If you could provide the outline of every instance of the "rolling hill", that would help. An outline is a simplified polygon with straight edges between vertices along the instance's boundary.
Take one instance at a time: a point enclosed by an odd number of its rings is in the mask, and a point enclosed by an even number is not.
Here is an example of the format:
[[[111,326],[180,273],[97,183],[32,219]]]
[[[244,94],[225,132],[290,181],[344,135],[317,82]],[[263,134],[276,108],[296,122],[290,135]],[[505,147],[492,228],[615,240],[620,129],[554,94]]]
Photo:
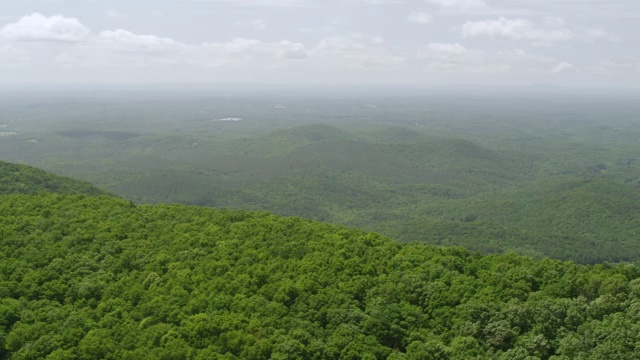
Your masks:
[[[398,126],[374,132],[349,132],[325,125],[308,125],[210,145],[199,143],[198,147],[172,153],[173,165],[161,165],[151,168],[138,167],[143,173],[123,176],[121,182],[110,188],[117,193],[140,202],[170,202],[228,208],[270,211],[280,215],[302,217],[375,231],[400,241],[420,241],[435,245],[460,246],[486,253],[513,251],[538,258],[550,257],[594,264],[605,261],[637,261],[640,257],[640,243],[634,238],[640,227],[637,221],[639,209],[633,203],[640,193],[634,183],[624,183],[609,171],[624,170],[624,165],[605,165],[594,162],[583,165],[546,168],[549,164],[539,152],[518,152],[495,149],[466,140],[429,136]],[[135,159],[125,167],[134,168]]]
[[[108,192],[97,188],[87,182],[77,180],[67,177],[55,175],[40,169],[28,166],[0,161],[0,194],[22,193],[23,194],[36,194],[42,192],[49,192],[65,194],[104,195],[111,195]]]
[[[46,168],[87,180],[137,203],[172,203],[271,212],[284,216],[295,216],[374,231],[401,241],[420,241],[434,245],[459,246],[484,253],[515,252],[537,258],[549,257],[591,264],[603,262],[638,261],[640,257],[638,207],[632,204],[639,198],[640,166],[636,160],[638,148],[633,136],[636,126],[617,129],[578,122],[530,125],[492,122],[490,128],[477,134],[479,123],[453,123],[456,132],[439,130],[435,123],[421,123],[417,126],[367,126],[363,123],[353,124],[344,127],[312,124],[259,132],[234,130],[232,136],[220,128],[198,132],[160,132],[151,134],[140,127],[130,132],[140,136],[117,139],[94,135],[77,137],[43,136],[37,144],[26,141],[31,135],[0,144],[0,150],[7,152],[10,144],[19,150],[20,161],[30,156],[32,164],[45,163]]]
[[[458,247],[442,248],[416,243],[398,243],[377,234],[291,217],[280,217],[264,212],[233,211],[181,205],[138,205],[114,197],[41,193],[36,185],[39,195],[0,194],[0,357],[8,359],[365,359],[637,359],[640,339],[640,267],[628,264],[588,266],[548,259],[538,261],[513,254],[483,256]]]

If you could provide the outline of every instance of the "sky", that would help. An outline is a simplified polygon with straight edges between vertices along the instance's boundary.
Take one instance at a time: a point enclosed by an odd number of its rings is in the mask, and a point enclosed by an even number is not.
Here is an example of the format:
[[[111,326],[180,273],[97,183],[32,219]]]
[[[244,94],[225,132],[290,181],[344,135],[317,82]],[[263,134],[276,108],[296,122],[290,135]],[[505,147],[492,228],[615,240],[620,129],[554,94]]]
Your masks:
[[[640,0],[107,0],[0,0],[0,84],[153,84],[168,83],[191,84],[288,84],[429,85],[467,84],[510,85],[546,84],[594,87],[637,87],[640,82]]]

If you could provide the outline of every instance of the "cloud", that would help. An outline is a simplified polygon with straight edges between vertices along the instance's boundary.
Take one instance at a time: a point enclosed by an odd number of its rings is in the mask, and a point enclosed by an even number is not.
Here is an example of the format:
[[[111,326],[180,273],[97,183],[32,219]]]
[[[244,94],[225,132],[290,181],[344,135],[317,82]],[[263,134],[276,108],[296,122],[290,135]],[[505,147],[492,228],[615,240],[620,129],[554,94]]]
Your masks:
[[[551,69],[551,72],[554,73],[560,73],[568,71],[574,69],[574,65],[570,63],[564,62],[560,62],[562,63],[559,63]]]
[[[164,33],[185,35],[184,42],[176,35],[166,36],[159,32],[134,32],[116,27],[88,29],[75,18],[34,14],[5,20],[6,26],[0,25],[0,66],[4,75],[19,74],[11,68],[26,63],[23,73],[33,77],[48,73],[53,78],[67,74],[92,80],[111,81],[111,75],[121,74],[118,81],[161,78],[194,81],[218,79],[260,81],[264,78],[295,82],[330,81],[383,82],[428,80],[432,78],[489,81],[523,81],[527,79],[561,79],[574,82],[585,71],[609,73],[622,79],[625,74],[638,79],[638,61],[621,61],[626,56],[635,56],[631,35],[624,36],[625,26],[605,22],[606,30],[595,21],[577,21],[572,14],[560,13],[554,17],[495,14],[495,9],[483,1],[441,0],[420,0],[426,8],[414,7],[416,2],[396,7],[394,1],[340,0],[293,0],[270,2],[266,0],[239,0],[234,6],[304,4],[311,7],[291,9],[293,15],[314,14],[307,23],[316,28],[299,30],[313,34],[292,33],[295,38],[276,35],[281,31],[297,30],[296,23],[280,24],[284,9],[266,9],[228,8],[222,13],[239,15],[216,24],[223,31],[197,35],[188,29]],[[353,28],[383,28],[386,20],[424,25],[430,24],[435,18],[440,26],[429,25],[429,35],[403,34],[410,26],[395,30],[379,30],[393,40],[386,40],[374,34],[351,33]],[[597,41],[616,39],[608,30],[618,31],[621,37],[618,44],[599,47]],[[492,0],[491,6],[525,6],[518,0]],[[139,26],[160,24],[148,8]],[[614,59],[596,66],[604,53]],[[156,16],[172,17],[185,14],[156,12]],[[93,13],[105,21],[105,7]],[[188,36],[209,39],[191,43]],[[224,37],[235,31],[245,37]],[[464,10],[467,18],[446,17],[462,15]],[[374,10],[365,4],[379,4]],[[538,44],[549,45],[545,47],[529,46]]]
[[[244,66],[255,66],[267,68],[271,68],[285,65],[279,60],[296,59],[303,59],[308,57],[307,48],[302,44],[284,40],[277,42],[265,42],[254,39],[236,38],[228,42],[205,43],[199,46],[189,48],[189,50],[196,60],[198,64],[206,66],[229,66],[233,67]]]
[[[113,31],[104,31],[99,34],[99,38],[110,43],[127,44],[138,45],[148,47],[148,46],[167,45],[174,45],[178,43],[170,38],[163,38],[152,35],[140,35],[121,29]]]
[[[528,20],[518,18],[516,19],[508,19],[503,16],[495,20],[475,21],[468,21],[462,25],[462,37],[469,38],[486,37],[513,40],[520,40],[531,41],[541,43],[546,43],[564,41],[568,41],[575,38],[575,34],[569,29],[549,26],[544,28],[540,27]]]
[[[380,68],[397,66],[406,60],[402,57],[394,54],[384,46],[384,39],[381,37],[374,37],[356,33],[349,36],[333,36],[322,39],[315,48],[310,51],[310,54],[313,59],[319,61],[319,65],[323,67],[328,66],[334,68]]]
[[[548,72],[551,65],[558,62],[552,59],[540,56],[532,55],[521,49],[502,50],[492,51],[484,49],[475,49],[466,47],[458,43],[432,43],[416,51],[416,55],[425,70],[435,73],[464,73],[468,74],[515,73],[523,74],[530,73],[542,74]]]
[[[308,47],[301,43],[287,40],[275,41],[264,41],[239,37],[229,41],[194,44],[183,43],[169,38],[164,38],[152,35],[141,35],[120,29],[112,31],[104,31],[87,41],[66,49],[55,58],[57,63],[69,68],[102,68],[123,69],[138,68],[142,71],[151,71],[155,68],[208,69],[228,69],[226,76],[236,70],[240,71],[269,72],[276,69],[284,71],[294,70],[309,76],[313,74],[327,74],[342,70],[394,68],[400,66],[405,59],[388,50],[383,38],[361,34],[353,34],[346,36],[330,36],[323,38],[314,46]]]
[[[469,54],[469,50],[465,47],[457,43],[432,43],[427,46],[426,51],[422,50],[422,57],[429,57],[431,56],[441,58],[449,58],[453,57],[462,56]]]
[[[277,44],[281,47],[277,52],[277,56],[282,59],[303,59],[308,57],[309,55],[307,48],[302,43],[296,43],[285,40],[282,41]]]
[[[570,14],[574,17],[583,17],[591,20],[596,17],[617,18],[636,18],[640,17],[640,9],[637,0],[610,0],[606,1],[600,0],[563,0],[541,1],[510,0],[510,2],[516,2],[523,3],[533,11],[544,14]]]
[[[292,7],[306,7],[314,5],[314,0],[184,0],[182,1],[199,2],[224,3],[236,6],[249,7],[285,7],[283,8]]]
[[[223,67],[238,68],[250,67],[266,69],[287,66],[288,61],[307,58],[308,54],[306,47],[302,44],[284,40],[276,42],[266,42],[254,39],[236,38],[226,42],[212,42],[197,44],[187,44],[168,38],[160,37],[153,35],[142,35],[121,29],[110,31],[104,31],[84,42],[63,51],[55,58],[56,62],[67,67],[94,68],[130,68],[134,67],[143,69],[160,67],[207,68]]]
[[[489,6],[482,0],[427,0],[427,2],[441,7],[449,9],[462,10],[462,11],[467,10],[487,8]]]
[[[168,38],[163,38],[152,35],[139,35],[126,30],[119,29],[117,30],[100,32],[97,36],[92,36],[85,41],[64,49],[54,58],[54,62],[67,68],[88,68],[95,69],[99,68],[124,69],[135,67],[143,69],[161,66],[169,66],[185,64],[187,45]]]
[[[181,0],[187,2],[198,2],[221,3],[235,6],[248,7],[266,7],[291,8],[312,7],[317,8],[329,6],[333,7],[368,6],[397,5],[405,4],[407,0]]]
[[[404,4],[407,2],[404,0],[349,0],[353,3],[361,3],[369,5],[387,5],[400,4]]]
[[[450,16],[466,16],[470,15],[479,16],[522,16],[531,15],[533,12],[527,3],[526,8],[520,7],[506,7],[492,6],[482,0],[426,0],[424,1],[438,7],[438,14]]]
[[[38,13],[33,13],[32,15],[24,16],[16,22],[6,25],[0,30],[0,38],[3,38],[16,41],[36,41],[77,42],[81,41],[89,36],[90,30],[86,27],[76,18],[69,18],[58,15],[47,17]]]
[[[431,23],[433,18],[432,17],[429,13],[423,12],[412,12],[406,17],[406,21],[410,23],[424,25]]]
[[[482,0],[424,0],[425,2],[436,6],[439,15],[454,16],[467,16],[471,15],[476,16],[525,16],[534,14],[538,14],[538,12],[533,11],[529,3],[523,4],[519,4],[517,0],[505,0],[508,6],[504,7],[498,6],[492,6]],[[527,7],[520,7],[517,5],[525,6]]]

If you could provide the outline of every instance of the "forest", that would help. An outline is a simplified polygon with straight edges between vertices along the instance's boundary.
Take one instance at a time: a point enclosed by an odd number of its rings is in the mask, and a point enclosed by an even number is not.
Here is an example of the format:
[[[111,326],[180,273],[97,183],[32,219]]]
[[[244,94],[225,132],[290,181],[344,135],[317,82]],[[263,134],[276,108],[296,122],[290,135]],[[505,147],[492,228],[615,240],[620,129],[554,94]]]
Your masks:
[[[510,359],[628,359],[640,357],[640,267],[630,264],[579,265],[574,262],[546,259],[538,260],[515,254],[484,255],[458,247],[436,247],[418,243],[400,243],[374,233],[292,217],[281,217],[268,213],[179,205],[140,205],[108,195],[87,193],[86,183],[55,176],[24,166],[2,164],[4,173],[19,184],[34,183],[34,191],[4,191],[0,198],[0,357],[8,359]],[[5,175],[0,181],[7,188]]]
[[[638,102],[634,97],[505,95],[498,101],[491,95],[391,97],[220,96],[74,95],[43,94],[30,98],[1,97],[0,166],[0,359],[501,359],[505,360],[640,359],[640,186]]]
[[[485,254],[512,252],[540,259],[549,257],[589,264],[608,262],[637,262],[640,257],[640,216],[639,103],[632,95],[518,94],[428,94],[372,96],[285,95],[275,92],[269,95],[214,95],[198,93],[87,95],[41,95],[30,100],[18,97],[1,100],[0,122],[17,135],[0,138],[0,156],[3,160],[26,164],[83,180],[140,205],[173,203],[229,209],[266,211],[285,216],[295,216],[377,232],[398,241],[462,247]]]
[[[62,194],[104,195],[116,196],[106,191],[96,188],[90,183],[52,174],[41,169],[19,164],[9,163],[0,160],[0,194],[36,194],[44,192],[48,192]]]

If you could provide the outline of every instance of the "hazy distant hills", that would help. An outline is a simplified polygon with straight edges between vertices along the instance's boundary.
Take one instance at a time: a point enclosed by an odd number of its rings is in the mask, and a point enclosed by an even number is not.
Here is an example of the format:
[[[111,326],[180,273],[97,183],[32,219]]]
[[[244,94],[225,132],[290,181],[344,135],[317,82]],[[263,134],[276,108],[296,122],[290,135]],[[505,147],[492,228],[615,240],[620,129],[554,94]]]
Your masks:
[[[580,120],[605,111],[576,112],[576,103],[561,107],[552,104],[533,110],[521,102],[490,116],[482,113],[484,107],[461,108],[457,115],[439,118],[435,112],[414,108],[404,121],[380,126],[380,109],[330,108],[337,113],[353,111],[353,116],[335,117],[331,125],[316,124],[280,126],[286,119],[274,125],[246,119],[228,125],[206,119],[175,122],[177,128],[149,130],[148,123],[131,122],[109,131],[104,123],[68,133],[53,126],[56,131],[22,135],[0,141],[0,151],[22,161],[88,180],[123,197],[141,203],[178,203],[225,208],[269,211],[280,215],[297,216],[375,231],[400,241],[419,241],[437,245],[458,245],[485,252],[513,251],[537,257],[551,257],[589,263],[640,260],[640,241],[636,241],[638,209],[634,204],[640,190],[640,168],[637,161],[639,128],[633,123],[626,123],[626,113],[617,123]],[[123,136],[121,128],[132,136]],[[301,116],[302,107],[294,115]]]
[[[342,131],[329,126],[313,125],[286,130],[279,130],[267,135],[244,138],[210,145],[199,143],[197,147],[173,154],[174,159],[182,164],[183,169],[174,169],[172,173],[183,172],[190,168],[193,174],[210,174],[209,189],[220,188],[234,192],[255,193],[253,186],[263,187],[265,182],[288,182],[293,178],[302,178],[342,176],[362,177],[360,187],[396,186],[402,184],[444,184],[453,191],[477,192],[497,188],[512,179],[524,178],[533,172],[533,163],[517,154],[490,150],[465,140],[429,137],[404,129],[363,135]],[[144,187],[129,192],[127,183],[117,185],[117,189],[131,196],[147,197]],[[162,173],[148,172],[152,188],[163,186],[155,180],[158,176],[165,177]],[[188,192],[196,189],[185,187],[181,195],[192,197]],[[217,194],[219,203],[226,203],[225,194]],[[136,179],[135,183],[145,183],[140,179]],[[168,198],[169,202],[179,198]],[[305,186],[301,179],[299,186]],[[400,135],[402,141],[396,141]]]
[[[597,167],[572,170],[565,174],[539,177],[544,170],[538,154],[490,149],[467,140],[432,137],[398,126],[379,131],[354,133],[323,125],[309,125],[230,141],[210,147],[202,144],[177,154],[176,159],[185,169],[166,171],[151,170],[145,175],[126,179],[113,188],[117,192],[133,199],[186,203],[219,207],[268,210],[282,215],[299,216],[378,231],[399,240],[445,245],[463,245],[470,249],[492,252],[514,251],[538,257],[548,256],[585,262],[632,260],[640,258],[640,245],[632,236],[640,224],[636,218],[637,208],[629,205],[639,196],[635,188],[601,176]]]
[[[627,261],[640,259],[640,244],[634,237],[638,229],[638,209],[634,202],[639,196],[635,185],[623,181],[635,164],[631,158],[609,162],[599,159],[589,160],[579,147],[539,140],[525,140],[523,150],[506,149],[502,146],[481,145],[469,140],[434,136],[403,127],[394,126],[379,130],[347,131],[325,125],[307,125],[232,139],[191,141],[185,136],[172,135],[152,141],[151,137],[133,138],[119,143],[120,151],[107,142],[79,139],[75,146],[94,146],[89,151],[97,153],[101,145],[120,155],[103,158],[91,153],[85,156],[103,162],[109,173],[93,164],[90,174],[115,193],[139,202],[178,203],[252,210],[267,210],[281,215],[298,216],[377,231],[400,241],[423,241],[430,244],[465,246],[469,249],[490,252],[514,251],[538,257],[548,256],[591,263],[603,261]]]

